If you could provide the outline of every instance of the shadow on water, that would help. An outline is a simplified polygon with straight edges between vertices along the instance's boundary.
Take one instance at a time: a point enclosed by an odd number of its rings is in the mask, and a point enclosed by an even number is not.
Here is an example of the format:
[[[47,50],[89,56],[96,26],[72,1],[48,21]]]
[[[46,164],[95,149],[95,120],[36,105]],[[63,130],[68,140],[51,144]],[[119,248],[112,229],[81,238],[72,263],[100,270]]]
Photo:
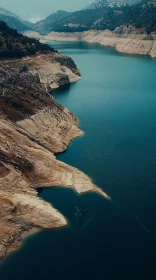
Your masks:
[[[66,84],[68,85],[63,85],[60,87],[52,91],[52,95],[59,94],[66,94],[70,93],[72,85],[73,84]]]
[[[55,101],[57,102],[56,98],[57,100],[57,96],[58,97],[68,98],[68,95],[72,94],[73,90],[76,85],[77,82],[73,83],[70,84],[64,85],[52,91],[52,93],[51,93],[54,98]]]

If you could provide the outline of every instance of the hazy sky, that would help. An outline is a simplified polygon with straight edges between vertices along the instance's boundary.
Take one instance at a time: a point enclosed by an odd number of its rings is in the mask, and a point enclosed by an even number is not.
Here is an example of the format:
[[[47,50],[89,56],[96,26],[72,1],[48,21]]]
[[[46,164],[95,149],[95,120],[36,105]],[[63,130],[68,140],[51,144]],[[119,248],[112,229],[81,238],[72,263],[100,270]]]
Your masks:
[[[38,19],[43,18],[51,13],[56,12],[56,11],[61,9],[62,10],[74,11],[83,8],[92,2],[94,2],[91,0],[0,0],[0,7],[5,8],[13,12],[26,19]]]

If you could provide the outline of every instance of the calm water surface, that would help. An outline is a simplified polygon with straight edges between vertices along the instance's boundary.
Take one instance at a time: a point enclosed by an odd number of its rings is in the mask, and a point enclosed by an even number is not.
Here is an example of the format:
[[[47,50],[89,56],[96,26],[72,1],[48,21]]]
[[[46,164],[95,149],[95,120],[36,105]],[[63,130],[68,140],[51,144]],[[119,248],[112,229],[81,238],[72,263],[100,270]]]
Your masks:
[[[111,49],[106,49],[96,45],[90,45],[83,43],[54,43],[56,48],[62,53],[73,57],[81,71],[82,77],[81,81],[58,91],[54,94],[57,101],[72,110],[79,118],[81,127],[85,134],[80,138],[74,140],[67,151],[57,156],[59,160],[63,161],[80,169],[93,178],[94,182],[106,192],[112,199],[112,203],[95,194],[77,195],[73,190],[64,188],[55,188],[42,191],[39,196],[52,204],[64,214],[69,222],[69,226],[63,229],[42,232],[27,239],[20,250],[8,258],[0,267],[0,280],[19,280],[83,279],[107,279],[111,280],[144,279],[156,279],[156,136],[156,61],[146,57],[133,57],[120,54]]]

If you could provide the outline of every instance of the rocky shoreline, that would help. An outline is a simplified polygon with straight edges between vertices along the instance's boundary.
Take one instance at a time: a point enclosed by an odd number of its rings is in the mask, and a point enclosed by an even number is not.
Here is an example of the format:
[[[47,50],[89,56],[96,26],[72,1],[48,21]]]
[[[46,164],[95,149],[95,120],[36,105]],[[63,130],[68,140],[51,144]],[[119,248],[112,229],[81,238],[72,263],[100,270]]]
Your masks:
[[[35,32],[29,31],[25,33],[27,36],[34,37],[39,39],[43,42],[45,42],[49,40],[58,41],[67,41],[76,42],[81,41],[91,43],[98,43],[104,46],[114,47],[116,50],[122,53],[131,54],[148,55],[152,57],[152,58],[156,58],[156,35],[154,34],[150,35],[144,34],[137,34],[134,32],[122,34],[117,34],[108,30],[103,31],[91,30],[90,31],[70,33],[62,33],[52,32],[42,37],[39,33]]]
[[[53,89],[65,84],[76,81],[80,79],[80,73],[71,59],[56,53],[50,53],[48,54],[40,54],[30,57],[26,57],[22,59],[6,60],[0,61],[0,200],[1,204],[0,219],[1,230],[0,233],[0,259],[4,259],[9,254],[19,247],[24,237],[36,230],[54,228],[65,226],[67,222],[64,216],[55,209],[50,204],[43,201],[37,196],[37,189],[40,188],[62,186],[74,188],[79,193],[83,193],[89,191],[94,191],[104,196],[105,198],[110,199],[103,191],[96,187],[90,178],[82,172],[77,169],[57,160],[54,153],[62,152],[66,150],[71,140],[84,134],[80,129],[78,120],[75,115],[66,108],[56,103],[50,93]]]

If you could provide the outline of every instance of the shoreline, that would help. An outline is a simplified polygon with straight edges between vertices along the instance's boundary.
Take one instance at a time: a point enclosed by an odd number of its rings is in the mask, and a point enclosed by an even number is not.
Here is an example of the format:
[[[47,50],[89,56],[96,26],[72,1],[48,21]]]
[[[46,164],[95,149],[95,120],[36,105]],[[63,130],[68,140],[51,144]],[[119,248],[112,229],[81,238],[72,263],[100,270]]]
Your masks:
[[[33,57],[29,57],[19,60],[7,60],[0,63],[0,71],[3,78],[3,84],[0,86],[2,94],[0,106],[1,111],[0,118],[0,193],[1,213],[0,220],[1,224],[0,241],[0,259],[4,260],[6,257],[19,248],[23,240],[22,235],[26,236],[31,235],[32,229],[48,229],[59,228],[67,225],[67,219],[56,209],[50,204],[39,198],[37,191],[38,188],[67,187],[74,189],[78,194],[82,194],[86,192],[97,192],[104,197],[109,199],[106,193],[96,186],[90,177],[86,175],[81,171],[61,161],[57,160],[55,154],[63,152],[67,149],[72,140],[82,135],[77,117],[71,111],[55,102],[53,96],[49,94],[53,89],[62,85],[73,82],[80,79],[80,73],[71,58],[58,54],[44,54]],[[27,70],[22,70],[24,66]]]
[[[106,47],[111,47],[115,48],[118,52],[127,54],[138,55],[148,55],[152,58],[156,58],[156,36],[153,35],[153,39],[149,40],[148,36],[145,34],[125,34],[121,35],[115,34],[112,32],[108,30],[102,31],[90,30],[90,31],[70,33],[56,32],[52,32],[46,35],[41,36],[38,32],[30,31],[24,33],[24,34],[29,37],[33,37],[40,40],[40,41],[45,43],[49,40],[53,41],[80,42],[94,43],[98,43]]]

